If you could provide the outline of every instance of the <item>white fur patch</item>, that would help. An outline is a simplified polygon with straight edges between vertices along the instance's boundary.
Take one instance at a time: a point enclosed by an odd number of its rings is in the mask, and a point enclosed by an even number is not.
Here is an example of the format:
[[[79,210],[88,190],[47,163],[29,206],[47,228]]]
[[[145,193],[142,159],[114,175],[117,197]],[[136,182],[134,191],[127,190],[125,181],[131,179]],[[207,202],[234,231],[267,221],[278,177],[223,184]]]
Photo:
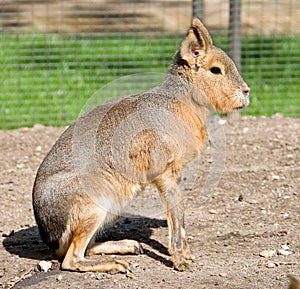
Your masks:
[[[132,187],[131,191],[133,195],[135,195],[139,193],[139,191],[140,193],[142,189],[140,185],[136,185]]]
[[[97,200],[96,202],[99,207],[100,210],[107,215],[119,215],[119,214],[124,206],[127,204],[123,202],[121,203],[113,198],[114,197],[102,197],[98,199]]]
[[[102,210],[107,213],[110,213],[114,211],[119,207],[113,199],[108,197],[102,197],[97,200],[97,204],[100,208]]]
[[[59,247],[56,251],[56,254],[59,256],[63,256],[66,252],[69,246],[69,242],[71,234],[71,230],[70,225],[67,225],[65,230],[62,235],[59,241]]]

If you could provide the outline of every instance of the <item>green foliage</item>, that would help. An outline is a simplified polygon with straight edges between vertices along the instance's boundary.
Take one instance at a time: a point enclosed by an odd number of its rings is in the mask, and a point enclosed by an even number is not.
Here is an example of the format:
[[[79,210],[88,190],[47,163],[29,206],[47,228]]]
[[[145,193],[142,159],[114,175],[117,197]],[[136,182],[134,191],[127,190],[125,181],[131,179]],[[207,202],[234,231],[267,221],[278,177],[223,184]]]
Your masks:
[[[161,72],[166,73],[174,53],[178,46],[180,38],[170,35],[148,37],[141,35],[106,36],[80,35],[75,36],[61,35],[26,34],[12,35],[3,34],[0,43],[0,64],[1,68],[0,81],[1,85],[0,94],[0,129],[9,129],[21,126],[31,126],[36,123],[59,126],[68,124],[75,120],[86,102],[92,95],[104,85],[122,76],[138,73],[155,72]],[[257,115],[261,114],[268,115],[280,112],[286,115],[300,116],[299,76],[300,58],[300,37],[275,39],[258,36],[244,39],[242,44],[243,50],[242,64],[244,77],[251,87],[251,105],[244,113]],[[217,35],[214,42],[226,49],[227,43]],[[103,100],[112,97],[106,94]]]
[[[177,44],[176,37],[170,37],[163,39],[127,36],[128,37],[75,36],[41,35],[5,35],[0,42],[0,64],[1,68],[0,81],[1,85],[0,96],[1,113],[0,118],[0,128],[14,128],[20,126],[31,126],[36,123],[41,123],[47,125],[64,125],[68,124],[76,119],[81,108],[90,97],[105,84],[122,76],[137,73],[152,71],[160,71],[167,72],[167,68],[172,59],[172,55]]]
[[[242,60],[243,74],[247,80],[251,88],[251,105],[245,112],[249,114],[262,115],[271,115],[278,112],[289,116],[300,117],[300,97],[299,93],[300,89],[300,37],[289,37],[273,38],[252,37],[244,40],[242,45],[243,49],[243,56]]]

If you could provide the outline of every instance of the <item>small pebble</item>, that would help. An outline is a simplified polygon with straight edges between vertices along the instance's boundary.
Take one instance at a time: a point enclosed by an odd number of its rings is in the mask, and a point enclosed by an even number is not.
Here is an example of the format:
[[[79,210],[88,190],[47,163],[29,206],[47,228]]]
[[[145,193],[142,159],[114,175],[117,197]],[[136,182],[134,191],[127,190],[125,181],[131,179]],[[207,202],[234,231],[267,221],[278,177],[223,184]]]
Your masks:
[[[217,211],[213,209],[212,209],[208,212],[211,214],[217,214]]]
[[[36,152],[37,150],[38,152],[42,150],[42,147],[41,146],[37,146],[36,148]]]
[[[14,236],[15,232],[16,231],[12,230],[8,232],[4,232],[2,235],[2,237],[9,237]]]
[[[282,249],[279,249],[277,253],[280,255],[287,256],[291,255],[293,252]]]
[[[62,275],[58,275],[56,278],[57,281],[61,281],[63,277]]]
[[[20,169],[24,168],[24,164],[23,163],[19,163],[15,166],[19,169]]]
[[[249,203],[252,204],[257,204],[259,202],[257,200],[253,199],[254,200],[249,200]]]
[[[279,180],[281,178],[277,175],[272,175],[272,180]]]
[[[104,279],[101,274],[97,274],[95,277],[96,280],[100,280]]]
[[[259,256],[266,258],[269,258],[275,255],[276,254],[276,250],[265,250],[261,252],[260,251]]]
[[[226,124],[227,121],[225,119],[221,119],[218,121],[220,125],[222,125]]]
[[[48,272],[49,268],[50,270],[52,266],[52,262],[48,261],[40,261],[38,264],[38,269],[41,271]]]
[[[283,215],[283,219],[284,217],[285,219],[289,217],[289,214],[288,213],[284,213]]]
[[[275,268],[276,266],[276,264],[272,262],[268,262],[266,266],[268,268]]]
[[[285,244],[286,245],[282,245],[281,248],[284,250],[289,250],[289,246]]]

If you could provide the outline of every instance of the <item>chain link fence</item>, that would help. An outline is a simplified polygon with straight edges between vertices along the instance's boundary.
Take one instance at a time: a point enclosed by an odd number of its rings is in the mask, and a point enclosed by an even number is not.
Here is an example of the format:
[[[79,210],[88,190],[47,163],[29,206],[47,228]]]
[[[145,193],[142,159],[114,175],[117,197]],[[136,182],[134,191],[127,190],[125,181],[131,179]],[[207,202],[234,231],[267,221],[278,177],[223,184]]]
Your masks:
[[[8,129],[40,123],[45,125],[66,126],[76,119],[89,99],[96,93],[98,103],[120,94],[125,94],[143,90],[156,84],[162,79],[182,38],[190,23],[195,5],[191,0],[171,1],[79,0],[46,1],[22,0],[1,0],[0,5],[0,27],[1,31],[0,52],[1,77],[0,102],[0,129]],[[271,115],[277,113],[295,117],[300,117],[300,4],[299,0],[249,1],[241,2],[241,67],[243,75],[251,87],[251,105],[243,113],[255,115]],[[202,1],[201,14],[217,45],[228,51],[229,45],[228,29],[229,25],[229,1],[216,0]],[[129,84],[117,79],[133,74],[140,75],[139,81]],[[151,73],[157,77],[147,77]],[[104,86],[112,89],[101,89]],[[114,84],[107,87],[108,82]]]

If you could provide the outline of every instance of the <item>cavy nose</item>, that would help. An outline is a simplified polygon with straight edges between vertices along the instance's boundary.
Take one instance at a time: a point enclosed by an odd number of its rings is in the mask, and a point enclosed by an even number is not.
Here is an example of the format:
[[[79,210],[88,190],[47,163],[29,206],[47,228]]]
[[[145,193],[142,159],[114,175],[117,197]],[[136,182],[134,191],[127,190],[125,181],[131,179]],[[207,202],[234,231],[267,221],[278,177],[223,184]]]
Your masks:
[[[248,95],[250,91],[250,89],[247,84],[244,84],[242,88],[243,93],[245,96],[249,96]]]

